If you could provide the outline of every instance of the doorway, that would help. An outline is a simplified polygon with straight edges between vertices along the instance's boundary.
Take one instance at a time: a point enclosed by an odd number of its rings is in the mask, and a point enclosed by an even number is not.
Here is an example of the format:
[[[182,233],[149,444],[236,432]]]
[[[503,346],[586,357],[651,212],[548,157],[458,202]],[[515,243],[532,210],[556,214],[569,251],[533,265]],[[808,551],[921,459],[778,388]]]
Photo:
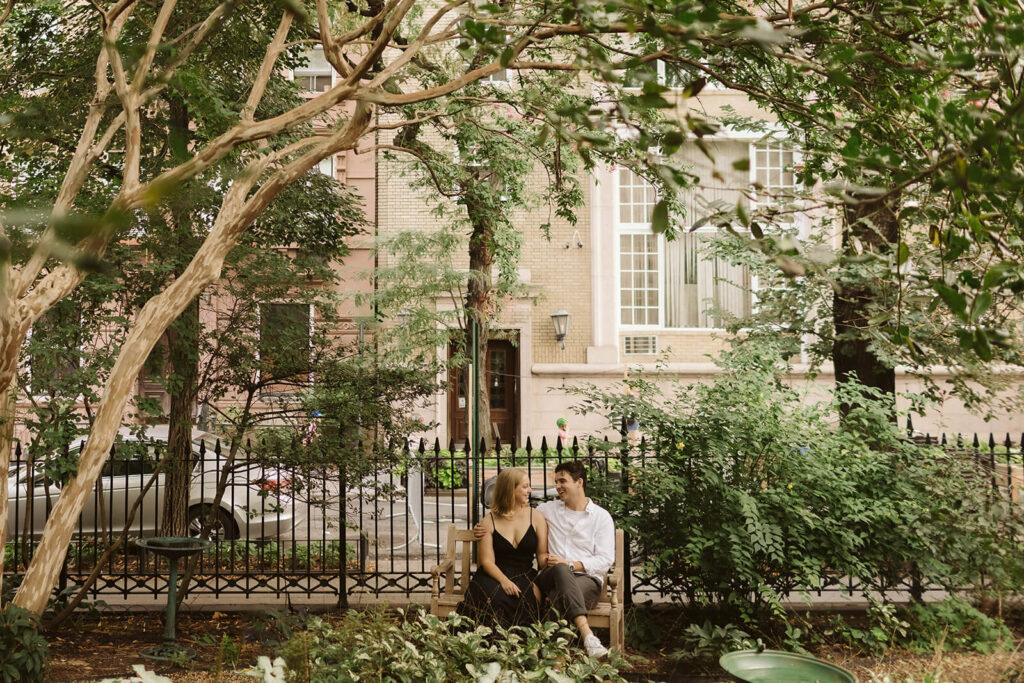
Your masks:
[[[490,416],[492,437],[499,438],[504,444],[518,436],[519,420],[519,348],[509,339],[493,339],[488,341],[485,363],[489,393]],[[468,369],[464,366],[456,372],[448,392],[448,435],[459,444],[468,438],[468,412],[470,401],[468,382]],[[450,358],[454,353],[454,349],[450,349]],[[481,430],[481,435],[487,434]]]

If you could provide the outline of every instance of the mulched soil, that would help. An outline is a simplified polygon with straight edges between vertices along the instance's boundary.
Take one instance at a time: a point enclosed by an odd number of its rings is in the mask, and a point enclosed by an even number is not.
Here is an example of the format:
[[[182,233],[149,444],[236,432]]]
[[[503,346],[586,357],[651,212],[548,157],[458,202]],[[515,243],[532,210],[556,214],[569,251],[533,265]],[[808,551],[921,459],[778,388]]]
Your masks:
[[[255,665],[258,655],[272,655],[276,641],[282,637],[272,616],[249,613],[184,613],[179,615],[177,626],[178,643],[196,650],[196,660],[182,665],[148,660],[139,654],[142,649],[162,643],[163,614],[147,612],[110,615],[82,614],[75,617],[59,627],[55,635],[48,636],[51,649],[51,664],[47,680],[57,682],[97,681],[106,678],[133,675],[133,664],[144,664],[147,669],[179,681],[253,681],[258,679],[231,673]]]
[[[143,658],[139,653],[143,648],[161,643],[163,630],[163,614],[154,612],[108,614],[82,613],[65,622],[56,633],[48,636],[51,647],[51,666],[47,679],[56,683],[100,680],[113,677],[131,677],[133,664],[141,664],[177,682],[212,682],[237,683],[257,680],[240,672],[254,666],[259,655],[271,655],[289,627],[298,625],[298,618],[274,612],[214,613],[184,613],[179,616],[177,631],[179,643],[197,650],[196,660],[183,665],[155,662]],[[923,655],[894,651],[881,658],[864,657],[847,648],[833,646],[816,651],[814,655],[852,670],[863,683],[887,681],[997,683],[1024,682],[1024,639],[1017,639],[1017,649],[987,655],[959,652]],[[633,671],[622,672],[631,681],[699,682],[706,683],[731,680],[721,672],[701,670],[674,662],[664,652],[651,651],[640,654],[628,653]],[[1020,637],[1024,632],[1015,627]]]

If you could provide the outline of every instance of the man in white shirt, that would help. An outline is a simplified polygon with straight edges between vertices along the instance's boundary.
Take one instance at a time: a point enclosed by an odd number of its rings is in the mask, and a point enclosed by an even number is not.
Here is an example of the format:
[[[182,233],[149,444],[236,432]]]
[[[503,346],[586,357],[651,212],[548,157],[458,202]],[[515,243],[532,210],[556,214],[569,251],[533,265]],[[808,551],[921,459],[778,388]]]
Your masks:
[[[605,576],[614,561],[614,523],[609,513],[588,498],[585,493],[586,470],[578,460],[557,464],[554,481],[559,500],[542,503],[537,508],[546,519],[548,527],[548,554],[543,568],[536,580],[536,584],[560,614],[574,623],[580,632],[588,655],[599,658],[609,652],[592,632],[586,616],[587,610],[596,606]],[[474,530],[478,539],[487,531],[479,524]]]

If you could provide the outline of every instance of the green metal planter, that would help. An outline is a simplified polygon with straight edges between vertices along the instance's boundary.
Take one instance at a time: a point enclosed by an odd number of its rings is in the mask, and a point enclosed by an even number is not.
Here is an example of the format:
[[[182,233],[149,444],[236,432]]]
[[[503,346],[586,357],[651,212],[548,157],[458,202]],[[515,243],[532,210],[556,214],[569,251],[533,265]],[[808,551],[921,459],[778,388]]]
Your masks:
[[[771,650],[745,650],[725,654],[719,658],[720,666],[737,680],[749,683],[857,683],[858,679],[853,673],[843,668],[807,655]]]

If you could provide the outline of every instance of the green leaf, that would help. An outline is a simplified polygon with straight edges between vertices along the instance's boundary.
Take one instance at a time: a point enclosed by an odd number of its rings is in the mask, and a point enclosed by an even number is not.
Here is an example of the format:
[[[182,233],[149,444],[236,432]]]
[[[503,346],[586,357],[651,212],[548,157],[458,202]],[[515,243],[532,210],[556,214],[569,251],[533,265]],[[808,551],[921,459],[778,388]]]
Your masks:
[[[750,162],[749,158],[742,158],[737,160],[732,163],[732,169],[743,172],[749,172],[750,168]]]
[[[805,269],[802,264],[801,264],[792,258],[784,255],[778,255],[774,257],[775,261],[786,276],[791,277],[797,277],[805,275]]]
[[[897,262],[900,266],[905,263],[909,260],[910,252],[909,246],[904,242],[900,242],[898,246],[897,253]]]
[[[972,305],[970,315],[970,321],[975,322],[982,317],[989,308],[991,306],[993,298],[991,293],[987,291],[983,291],[975,297]]]
[[[957,186],[964,190],[967,190],[967,162],[963,157],[959,156],[954,159],[952,167],[953,175],[956,182]]]
[[[657,202],[652,212],[651,223],[653,232],[663,234],[667,232],[669,228],[668,206],[666,200],[662,199]]]
[[[682,96],[686,98],[693,97],[700,93],[703,90],[707,83],[707,79],[703,77],[699,77],[686,84],[682,90]]]
[[[934,282],[932,286],[954,314],[963,320],[967,319],[966,311],[967,305],[967,301],[963,294],[942,282]]]
[[[992,348],[985,330],[981,328],[977,328],[974,332],[974,350],[981,359],[986,362],[991,361],[993,357]]]
[[[750,227],[751,223],[750,217],[743,205],[742,201],[738,201],[736,207],[736,213],[739,220],[744,227]]]
[[[669,108],[673,105],[656,93],[643,93],[638,99],[639,105],[656,109]]]
[[[513,59],[514,51],[512,46],[507,46],[502,52],[500,58],[500,63],[503,68],[508,66]]]
[[[1004,262],[999,262],[988,269],[984,275],[982,287],[987,290],[998,286],[1003,280],[1006,274],[1011,269],[1011,264]]]
[[[274,0],[286,10],[292,12],[300,22],[305,22],[308,18],[308,14],[303,4],[298,0]]]

